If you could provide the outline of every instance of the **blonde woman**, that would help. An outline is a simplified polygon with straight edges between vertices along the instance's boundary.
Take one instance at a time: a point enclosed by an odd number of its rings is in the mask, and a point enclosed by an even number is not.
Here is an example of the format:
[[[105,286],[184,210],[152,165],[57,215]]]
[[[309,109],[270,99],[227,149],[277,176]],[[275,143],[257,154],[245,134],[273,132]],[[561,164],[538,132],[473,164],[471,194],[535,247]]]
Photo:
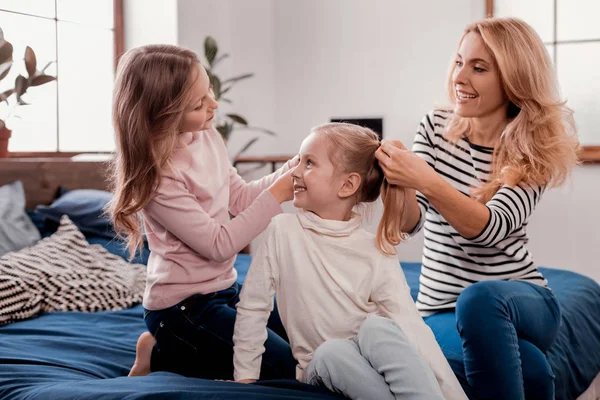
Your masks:
[[[563,183],[576,163],[579,146],[575,133],[571,111],[560,100],[552,64],[541,40],[534,30],[522,21],[510,18],[491,18],[469,25],[460,41],[448,81],[449,96],[454,107],[452,111],[434,110],[421,121],[412,150],[408,152],[399,141],[384,143],[377,155],[387,180],[392,184],[411,189],[407,198],[407,219],[403,229],[414,234],[424,227],[425,237],[417,307],[430,323],[442,312],[455,312],[458,330],[461,338],[467,379],[479,399],[554,399],[554,375],[544,354],[554,341],[560,322],[559,305],[526,247],[528,219],[547,188]]]

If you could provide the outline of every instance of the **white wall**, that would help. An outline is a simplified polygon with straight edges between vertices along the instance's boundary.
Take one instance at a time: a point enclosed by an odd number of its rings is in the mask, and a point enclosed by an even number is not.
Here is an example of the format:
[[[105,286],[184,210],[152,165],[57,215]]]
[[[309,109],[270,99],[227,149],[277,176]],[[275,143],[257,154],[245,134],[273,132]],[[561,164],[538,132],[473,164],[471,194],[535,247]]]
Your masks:
[[[179,45],[195,50],[203,59],[204,51],[203,45],[205,36],[210,35],[216,39],[219,46],[219,53],[229,53],[231,56],[218,65],[213,72],[223,79],[247,73],[255,73],[253,78],[239,82],[231,92],[225,95],[234,101],[232,106],[221,101],[220,107],[223,112],[233,111],[245,117],[251,125],[263,127],[271,130],[275,129],[275,70],[277,65],[274,61],[274,39],[276,35],[274,29],[274,0],[253,0],[249,1],[229,0],[178,0],[178,25]],[[236,130],[231,137],[228,145],[232,155],[250,139],[256,136],[262,137],[253,150],[258,154],[264,154],[269,148],[273,152],[281,151],[272,137],[248,131]]]
[[[177,44],[177,26],[178,22],[177,13],[177,0],[124,0],[124,24],[125,46],[126,50],[139,46],[147,44]]]
[[[202,54],[205,34],[215,35],[222,49],[233,54],[219,69],[225,76],[253,71],[257,76],[235,87],[231,96],[234,101],[235,111],[247,117],[253,123],[279,132],[277,138],[263,137],[251,151],[255,154],[294,154],[310,128],[333,117],[380,116],[384,118],[384,136],[411,143],[421,117],[436,104],[444,104],[446,70],[464,26],[484,15],[484,0],[425,0],[418,2],[406,0],[251,0],[179,0],[177,4],[177,35],[179,43]],[[547,192],[532,218],[530,225],[530,248],[539,265],[570,269],[591,276],[600,281],[600,166],[581,166],[574,173],[572,183],[562,188]],[[420,261],[423,236],[417,236],[401,246],[399,257],[403,260]],[[233,153],[249,136],[237,131],[229,142]],[[370,228],[376,226],[379,214],[375,209]]]

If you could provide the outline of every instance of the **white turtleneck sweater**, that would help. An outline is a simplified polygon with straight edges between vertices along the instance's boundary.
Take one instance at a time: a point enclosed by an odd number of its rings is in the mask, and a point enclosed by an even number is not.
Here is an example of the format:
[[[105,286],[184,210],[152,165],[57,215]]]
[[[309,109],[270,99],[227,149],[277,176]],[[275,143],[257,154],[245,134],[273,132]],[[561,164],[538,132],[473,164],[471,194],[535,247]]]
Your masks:
[[[234,333],[234,379],[259,379],[261,361],[267,335],[266,324],[274,303],[276,292],[279,313],[289,338],[293,354],[298,362],[297,378],[302,381],[305,370],[318,346],[328,339],[349,339],[357,334],[361,325],[369,314],[377,314],[395,321],[431,367],[446,399],[467,399],[430,329],[423,321],[410,295],[410,290],[396,257],[385,255],[378,250],[374,235],[361,228],[361,216],[355,213],[349,221],[325,220],[310,212],[300,211],[296,214],[282,214],[274,218],[265,233],[265,241],[254,257],[240,295]]]

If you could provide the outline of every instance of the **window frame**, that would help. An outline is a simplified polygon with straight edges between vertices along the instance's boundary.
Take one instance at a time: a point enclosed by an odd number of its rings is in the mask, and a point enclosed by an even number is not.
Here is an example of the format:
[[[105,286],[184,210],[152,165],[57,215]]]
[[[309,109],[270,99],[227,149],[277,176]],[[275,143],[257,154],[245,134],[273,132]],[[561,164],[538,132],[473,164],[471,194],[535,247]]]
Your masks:
[[[113,28],[114,42],[114,69],[116,70],[120,56],[124,53],[125,46],[124,29],[124,0],[113,0],[113,16],[114,24]],[[101,151],[97,152],[84,151],[78,152],[63,152],[58,150],[60,146],[60,130],[57,128],[57,147],[56,151],[48,151],[42,152],[38,151],[16,152],[9,152],[8,157],[11,158],[69,158],[81,154],[111,154],[112,152]],[[56,16],[53,18],[48,18],[58,22],[58,18]],[[19,13],[25,15],[32,15],[25,13]]]
[[[580,157],[580,161],[585,164],[600,164],[600,145],[586,145],[581,147]],[[600,39],[576,40],[572,40],[558,41],[555,34],[552,42],[554,54],[554,60],[556,60],[556,45],[559,43],[571,43],[594,42],[600,42]],[[485,0],[485,9],[486,17],[490,18],[494,16],[494,6],[495,0]],[[556,20],[557,0],[553,0],[555,15],[553,22],[554,31],[556,32]]]

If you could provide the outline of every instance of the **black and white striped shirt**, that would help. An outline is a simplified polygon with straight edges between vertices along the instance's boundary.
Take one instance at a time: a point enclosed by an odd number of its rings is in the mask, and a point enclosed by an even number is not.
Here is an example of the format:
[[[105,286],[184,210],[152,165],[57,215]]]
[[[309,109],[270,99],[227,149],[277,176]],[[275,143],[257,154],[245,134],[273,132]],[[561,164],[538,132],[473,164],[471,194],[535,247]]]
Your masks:
[[[424,245],[417,306],[423,315],[427,315],[436,310],[454,308],[459,294],[467,287],[476,282],[487,280],[521,280],[547,287],[547,282],[535,266],[533,259],[526,247],[528,240],[526,230],[529,217],[543,193],[543,188],[520,185],[510,187],[505,185],[486,204],[490,211],[490,220],[482,232],[473,238],[463,238],[437,211],[421,193],[417,192],[417,199],[421,213],[420,221],[413,234],[424,228]],[[445,126],[453,114],[445,111],[435,110],[424,117],[417,132],[412,150],[427,162],[448,182],[467,197],[471,190],[489,179],[493,149],[472,144],[465,138],[456,143],[450,142],[443,134]]]

